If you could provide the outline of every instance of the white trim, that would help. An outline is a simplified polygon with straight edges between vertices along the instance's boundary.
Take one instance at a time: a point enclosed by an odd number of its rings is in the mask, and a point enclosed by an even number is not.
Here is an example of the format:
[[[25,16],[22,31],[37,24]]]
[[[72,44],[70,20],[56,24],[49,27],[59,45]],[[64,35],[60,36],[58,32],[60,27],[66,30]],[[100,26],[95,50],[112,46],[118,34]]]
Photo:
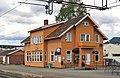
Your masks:
[[[80,21],[78,21],[75,25],[76,26],[87,17],[89,17],[93,22],[93,24],[94,22],[96,26],[99,27],[95,21],[88,15],[84,16]],[[63,35],[73,27],[74,25],[71,25],[70,27],[61,34],[57,37],[61,37]]]
[[[67,32],[66,35],[66,42],[72,42],[72,33],[71,32]],[[69,38],[68,39],[68,37],[69,37]]]
[[[54,51],[50,51],[50,62],[55,62],[55,57],[54,53],[56,53]],[[51,52],[53,52],[52,56],[53,54],[53,61],[51,61]]]
[[[90,42],[90,34],[85,34],[83,33],[81,34],[80,35],[80,41],[83,42]],[[81,35],[83,34],[85,35],[85,41],[82,41],[81,40]],[[89,41],[86,41],[87,40],[87,35],[89,35]]]
[[[7,56],[7,64],[9,64],[9,56]]]
[[[86,64],[89,65],[90,65],[91,58],[91,54],[89,53],[87,53],[86,56]]]
[[[66,61],[68,64],[67,59],[67,51],[70,51],[70,62],[72,62],[72,50],[67,50],[66,53]]]
[[[79,21],[74,25],[76,26],[88,16],[87,14],[86,16],[85,16]]]
[[[95,34],[95,41],[96,43],[100,43],[100,35],[99,34]],[[96,42],[96,38],[98,35],[98,40]]]
[[[94,22],[92,23],[96,23],[95,24],[98,28],[99,26],[88,14],[79,21],[74,25],[76,26],[87,17],[88,17]]]
[[[98,50],[98,54],[94,54],[95,62],[99,62],[100,60],[100,52]],[[96,55],[98,55],[98,61],[96,61]]]
[[[9,53],[8,54],[8,55],[12,54],[21,50],[22,51],[24,51],[20,49],[18,50],[13,51]]]
[[[6,56],[3,56],[3,64],[7,63],[6,62]]]
[[[102,33],[100,29],[96,28],[100,33],[100,34],[104,36],[104,38],[109,39],[103,34],[105,33]]]
[[[70,27],[61,34],[57,37],[61,37],[63,35],[73,27],[75,25],[71,25]]]

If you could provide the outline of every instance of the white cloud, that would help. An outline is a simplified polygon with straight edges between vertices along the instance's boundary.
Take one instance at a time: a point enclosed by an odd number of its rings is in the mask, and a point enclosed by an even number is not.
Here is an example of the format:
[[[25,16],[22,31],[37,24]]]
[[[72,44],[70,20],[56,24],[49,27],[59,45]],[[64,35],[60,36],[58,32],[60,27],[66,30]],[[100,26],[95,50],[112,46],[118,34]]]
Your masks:
[[[101,29],[103,33],[107,35],[109,35],[111,33],[112,29],[109,25],[110,24],[102,24],[100,27],[100,31]]]
[[[43,26],[43,21],[46,19],[48,19],[50,24],[55,22],[55,15],[57,15],[59,10],[60,10],[61,5],[55,4],[54,5],[54,11],[52,15],[49,15],[45,14],[45,7],[37,6],[27,5],[23,4],[17,8],[16,9],[1,17],[0,18],[1,23],[0,24],[0,36],[2,36],[1,41],[0,39],[0,44],[3,44],[4,41],[4,44],[19,44],[23,39],[29,35],[28,31],[32,29],[37,28],[41,26]],[[88,11],[94,19],[100,26],[101,31],[106,35],[110,36],[112,32],[112,34],[117,35],[119,32],[120,34],[120,29],[119,25],[120,17],[119,18],[120,9],[118,6],[117,8],[113,8],[109,10],[103,11],[96,10],[92,10]],[[26,1],[24,0],[0,0],[0,15],[1,15],[7,11],[18,5],[19,5],[18,1]],[[94,0],[83,0],[81,1],[85,1],[86,4],[94,5]],[[40,1],[32,0],[28,0],[28,2],[41,3]],[[97,5],[101,6],[100,0],[96,0],[95,5]],[[19,37],[22,40],[18,40]],[[112,3],[113,0],[111,0]],[[47,3],[42,3],[45,4]],[[113,31],[114,29],[114,33]]]

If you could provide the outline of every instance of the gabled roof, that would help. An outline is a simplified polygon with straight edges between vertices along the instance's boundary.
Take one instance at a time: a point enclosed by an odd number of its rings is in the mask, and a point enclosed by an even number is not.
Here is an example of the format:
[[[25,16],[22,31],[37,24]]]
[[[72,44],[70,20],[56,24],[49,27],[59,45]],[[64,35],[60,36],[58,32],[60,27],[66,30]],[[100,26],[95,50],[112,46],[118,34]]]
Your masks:
[[[7,54],[13,51],[16,51],[14,50],[7,50],[3,51],[0,51],[0,56],[4,56],[9,55]]]
[[[79,16],[74,18],[73,18],[64,23],[63,25],[59,27],[54,31],[47,36],[46,39],[52,38],[55,37],[53,38],[58,37],[61,35],[61,34],[67,30],[72,28],[73,26],[74,25],[85,16]]]
[[[21,51],[23,50],[3,50],[5,51],[0,51],[0,56],[3,56],[10,55],[16,52]]]
[[[28,36],[28,37],[21,42],[21,43],[30,42],[30,36]]]
[[[103,44],[120,44],[120,37],[113,37],[113,38]]]
[[[38,31],[51,27],[61,24],[62,24],[66,21],[62,21],[62,22],[55,23],[47,25],[42,26],[38,28],[28,31],[29,32],[34,32]]]
[[[86,18],[88,17],[92,22],[93,20],[93,24],[94,23],[96,27],[95,27],[98,31],[98,33],[99,31],[102,36],[103,34],[104,40],[107,40],[107,38],[98,28],[98,26],[94,20],[88,15],[84,16],[79,16],[71,19],[67,21],[61,26],[59,27],[54,31],[47,36],[46,39],[57,38],[59,38],[72,28],[75,26],[76,26],[82,21]]]

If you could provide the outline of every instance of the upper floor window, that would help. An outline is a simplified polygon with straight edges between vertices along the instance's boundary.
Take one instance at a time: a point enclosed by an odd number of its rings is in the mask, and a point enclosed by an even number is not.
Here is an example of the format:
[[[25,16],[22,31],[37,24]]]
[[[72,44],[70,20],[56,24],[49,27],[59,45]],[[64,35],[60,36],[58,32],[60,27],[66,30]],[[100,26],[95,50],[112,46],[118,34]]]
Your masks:
[[[100,41],[100,36],[97,34],[95,34],[95,40],[98,44]]]
[[[67,34],[66,32],[66,41],[72,41],[72,33],[68,32]]]
[[[81,34],[81,36],[80,40],[82,41],[89,42],[90,40],[90,35],[88,34]]]
[[[42,36],[34,36],[36,37],[32,37],[32,44],[41,44],[42,42]]]
[[[90,23],[85,21],[83,22],[82,23],[83,26],[88,26],[89,24]]]

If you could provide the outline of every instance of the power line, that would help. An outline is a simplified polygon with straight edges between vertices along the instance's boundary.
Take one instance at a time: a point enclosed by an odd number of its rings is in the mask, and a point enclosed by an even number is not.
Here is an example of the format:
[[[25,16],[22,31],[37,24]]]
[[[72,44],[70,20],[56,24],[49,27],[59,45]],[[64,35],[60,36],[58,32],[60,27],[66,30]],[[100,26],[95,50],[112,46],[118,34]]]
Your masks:
[[[11,9],[7,11],[1,15],[0,16],[1,17],[7,14],[15,9],[21,5],[20,3],[19,5],[18,5]],[[25,0],[24,2],[28,1],[29,0]]]
[[[1,15],[0,16],[1,17],[7,14],[15,9],[21,5],[21,4],[17,6],[16,6],[13,8],[9,10]]]

